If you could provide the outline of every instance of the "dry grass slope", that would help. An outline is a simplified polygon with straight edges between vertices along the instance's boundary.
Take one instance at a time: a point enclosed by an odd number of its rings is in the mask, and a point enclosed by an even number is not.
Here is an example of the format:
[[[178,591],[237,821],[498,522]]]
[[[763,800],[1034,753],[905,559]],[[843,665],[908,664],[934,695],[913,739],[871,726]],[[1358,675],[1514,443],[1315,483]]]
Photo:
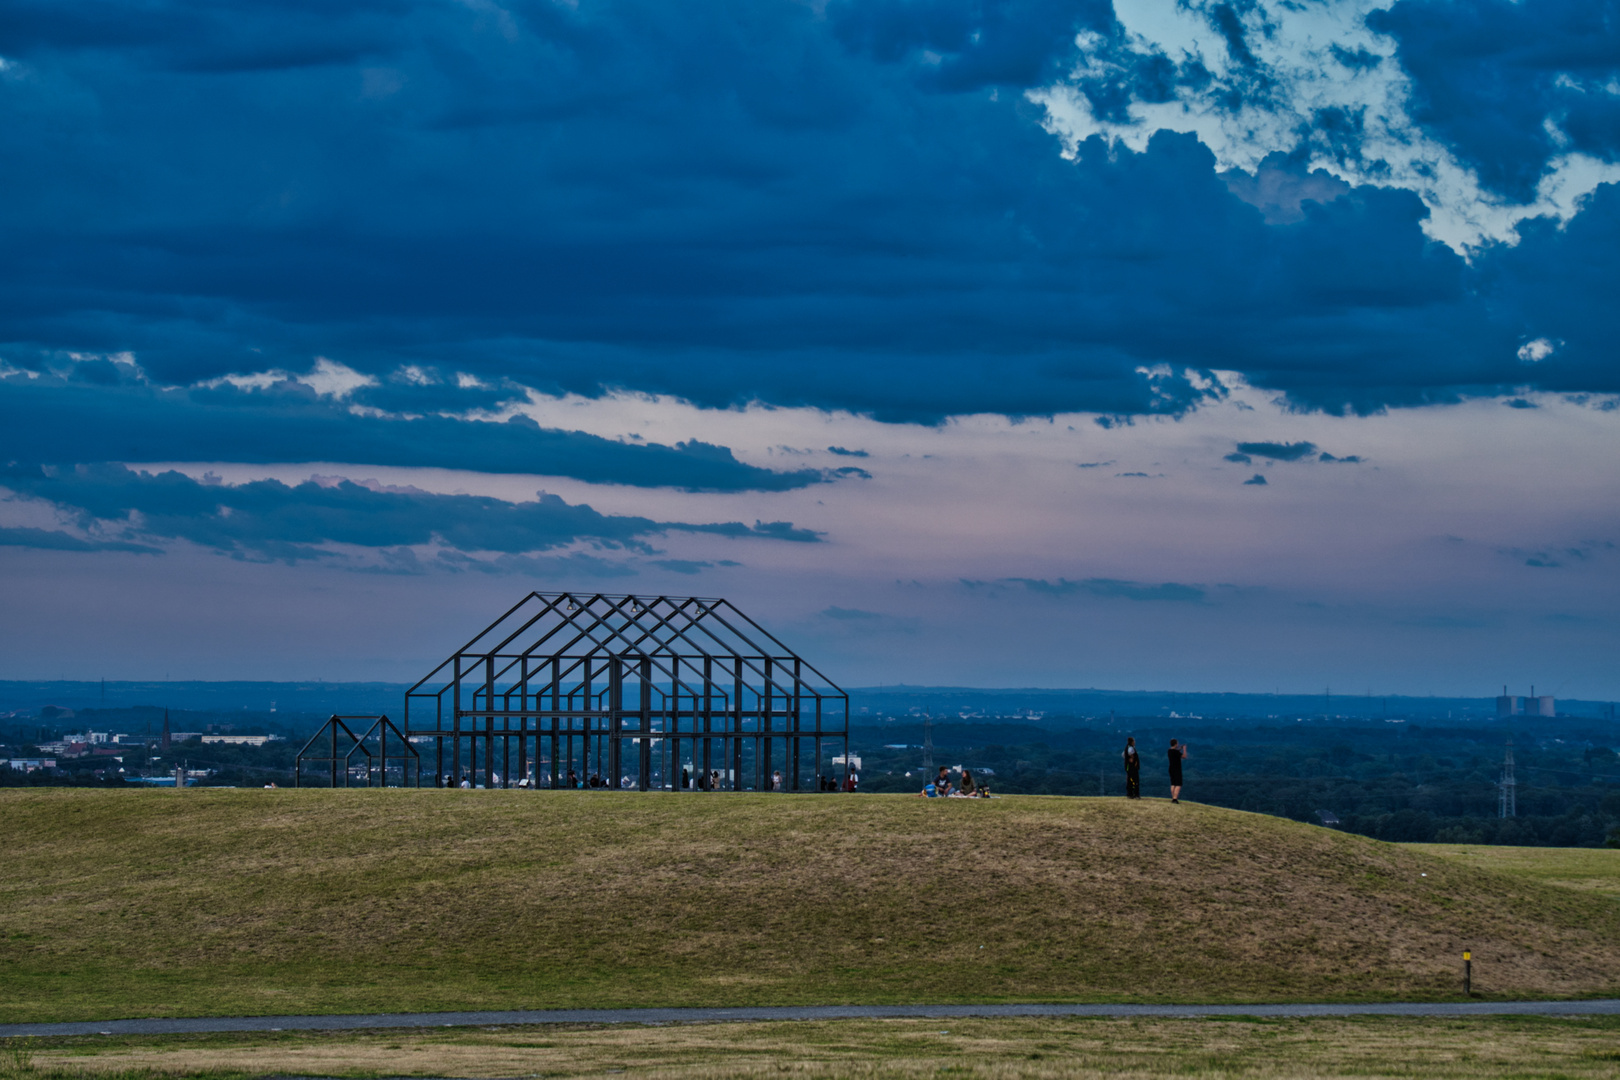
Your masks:
[[[10,791],[0,792],[6,872],[0,878],[0,1021],[122,1016],[654,1005],[1036,1000],[1239,1001],[1427,999],[1457,996],[1461,949],[1475,951],[1476,989],[1492,997],[1608,994],[1620,989],[1620,906],[1604,897],[1280,819],[1163,801],[1008,798],[987,803],[909,798],[448,791]]]

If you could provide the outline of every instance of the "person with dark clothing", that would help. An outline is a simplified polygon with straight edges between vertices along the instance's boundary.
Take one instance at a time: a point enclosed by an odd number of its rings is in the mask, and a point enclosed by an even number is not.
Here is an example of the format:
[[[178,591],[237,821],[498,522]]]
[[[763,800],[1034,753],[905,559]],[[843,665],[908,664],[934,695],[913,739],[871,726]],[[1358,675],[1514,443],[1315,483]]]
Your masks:
[[[1183,781],[1182,763],[1187,756],[1187,747],[1176,739],[1171,738],[1168,753],[1169,774],[1172,803],[1179,803],[1179,796]]]
[[[1140,798],[1140,758],[1135,745],[1134,737],[1128,737],[1123,757],[1126,774],[1126,797],[1132,799]]]

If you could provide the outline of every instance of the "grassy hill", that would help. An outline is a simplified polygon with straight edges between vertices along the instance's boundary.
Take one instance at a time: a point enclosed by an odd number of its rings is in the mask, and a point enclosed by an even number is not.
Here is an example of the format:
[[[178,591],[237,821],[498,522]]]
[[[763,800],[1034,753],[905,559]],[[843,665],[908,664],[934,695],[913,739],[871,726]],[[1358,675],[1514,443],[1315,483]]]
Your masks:
[[[1426,999],[1459,996],[1460,951],[1475,951],[1475,990],[1491,997],[1610,994],[1620,991],[1620,907],[1607,896],[1280,819],[1167,801],[1013,797],[986,802],[890,796],[654,795],[579,792],[206,790],[126,792],[39,789],[0,791],[0,1022],[122,1016],[639,1005],[1037,1000],[1240,1001]]]
[[[1620,902],[1620,848],[1535,848],[1462,844],[1414,844],[1411,848],[1510,876],[1599,894]]]

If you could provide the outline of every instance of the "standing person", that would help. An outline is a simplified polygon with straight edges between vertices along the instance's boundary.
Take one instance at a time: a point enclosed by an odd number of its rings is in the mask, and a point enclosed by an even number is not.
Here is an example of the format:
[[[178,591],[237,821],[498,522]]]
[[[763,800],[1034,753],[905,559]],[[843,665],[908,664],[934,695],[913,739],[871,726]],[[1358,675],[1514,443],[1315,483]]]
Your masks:
[[[1140,799],[1140,758],[1135,745],[1134,737],[1128,737],[1126,746],[1122,756],[1126,774],[1126,797],[1130,799]]]
[[[1187,747],[1176,739],[1171,738],[1168,753],[1168,761],[1171,796],[1172,803],[1179,803],[1179,796],[1183,781],[1182,763],[1187,756]]]

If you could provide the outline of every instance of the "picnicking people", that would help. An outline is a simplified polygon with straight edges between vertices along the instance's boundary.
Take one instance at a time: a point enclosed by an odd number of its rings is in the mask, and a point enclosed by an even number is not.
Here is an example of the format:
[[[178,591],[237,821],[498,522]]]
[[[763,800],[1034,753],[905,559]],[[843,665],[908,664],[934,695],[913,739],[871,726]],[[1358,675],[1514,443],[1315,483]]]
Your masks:
[[[961,768],[961,781],[959,785],[952,785],[948,766],[941,766],[936,777],[926,783],[919,796],[927,798],[992,798],[989,785],[975,781],[969,769]]]

